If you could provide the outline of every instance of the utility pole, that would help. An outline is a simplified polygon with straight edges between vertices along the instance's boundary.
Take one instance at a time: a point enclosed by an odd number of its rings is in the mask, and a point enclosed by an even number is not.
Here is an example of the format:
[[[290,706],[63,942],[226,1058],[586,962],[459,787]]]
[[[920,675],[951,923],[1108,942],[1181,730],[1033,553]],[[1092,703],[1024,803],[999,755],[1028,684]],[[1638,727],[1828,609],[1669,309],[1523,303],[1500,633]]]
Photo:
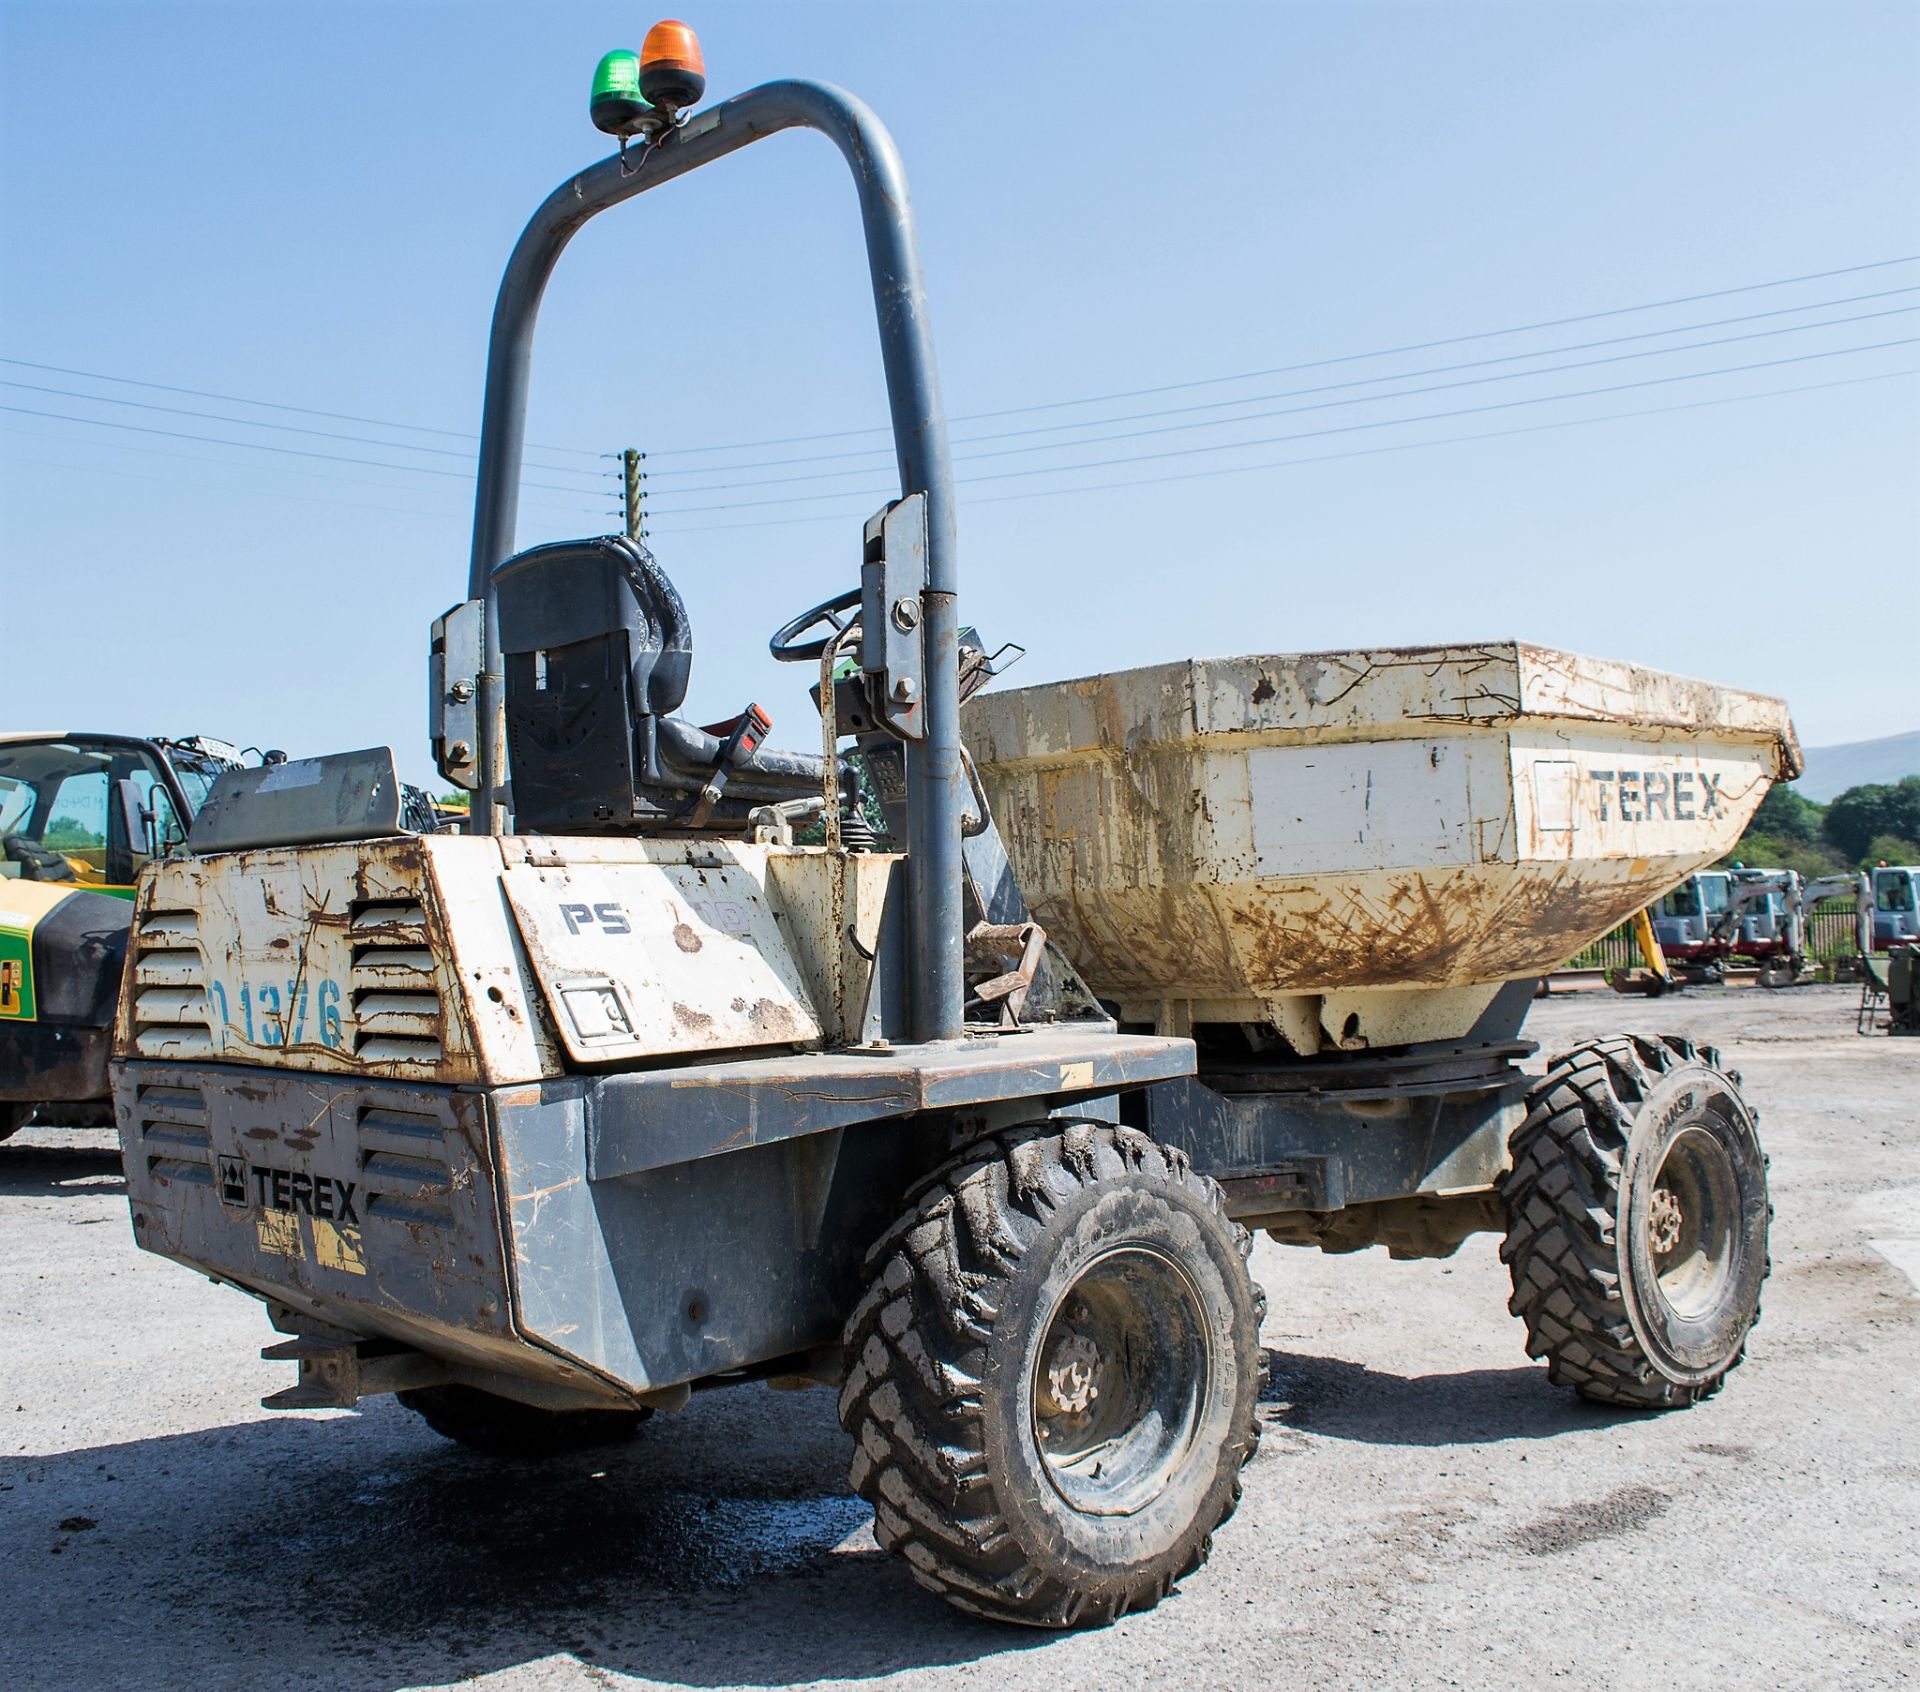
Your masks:
[[[644,492],[641,486],[646,477],[639,467],[646,454],[631,448],[622,453],[623,477],[623,508],[625,531],[629,538],[639,541],[645,538],[647,531],[644,525]]]

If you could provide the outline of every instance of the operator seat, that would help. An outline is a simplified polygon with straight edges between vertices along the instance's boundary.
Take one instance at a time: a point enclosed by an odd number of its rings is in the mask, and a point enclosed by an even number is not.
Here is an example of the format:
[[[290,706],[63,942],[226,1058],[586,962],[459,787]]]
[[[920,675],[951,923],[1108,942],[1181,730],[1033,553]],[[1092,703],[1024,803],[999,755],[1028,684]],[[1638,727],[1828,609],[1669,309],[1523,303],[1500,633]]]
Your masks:
[[[507,560],[493,572],[504,666],[506,732],[516,830],[527,832],[624,833],[679,828],[738,833],[753,807],[822,792],[821,757],[759,750],[728,760],[723,735],[676,717],[687,693],[692,655],[691,623],[678,592],[643,544],[615,535],[536,546]],[[723,762],[729,763],[723,791],[695,824],[695,805]]]

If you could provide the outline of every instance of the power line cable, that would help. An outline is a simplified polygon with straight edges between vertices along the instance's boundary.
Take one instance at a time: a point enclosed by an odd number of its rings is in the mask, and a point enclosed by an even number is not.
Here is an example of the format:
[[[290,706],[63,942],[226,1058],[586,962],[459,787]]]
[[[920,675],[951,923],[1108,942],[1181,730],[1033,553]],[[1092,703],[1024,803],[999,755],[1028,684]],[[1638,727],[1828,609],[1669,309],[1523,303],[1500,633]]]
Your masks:
[[[1088,396],[956,415],[949,422],[974,422],[1188,390],[1493,339],[1878,270],[1919,262],[1920,255],[1909,255],[1591,312],[1268,368]],[[0,364],[227,403],[475,442],[480,437],[472,433],[247,397],[0,355]],[[887,433],[886,425],[753,441],[664,449],[649,457],[662,458],[737,451]],[[528,443],[535,450],[596,459],[606,456],[583,448]],[[220,419],[246,427],[258,426],[239,419]]]
[[[1836,389],[1920,375],[1920,366],[1819,383],[1715,397],[1676,404],[1429,439],[1349,449],[1338,452],[1149,477],[1136,477],[1064,488],[1031,490],[966,499],[967,507],[1054,498],[1251,473],[1490,440]],[[671,536],[858,520],[863,513],[852,508],[836,513],[668,528]]]
[[[465,522],[469,512],[459,509],[383,505],[269,488],[244,488],[192,478],[116,469],[109,480],[135,479],[176,487],[190,487],[231,495],[277,501],[285,500],[340,508]],[[99,466],[84,466],[8,453],[0,455],[0,471],[11,465],[32,465],[70,471],[100,480]],[[528,509],[552,512],[551,508],[530,504]],[[202,463],[218,461],[196,460]]]
[[[288,465],[265,465],[173,451],[160,447],[118,441],[111,443],[115,451],[210,468],[284,476],[405,495],[451,496],[457,503],[443,507],[414,506],[405,509],[416,514],[445,516],[463,521],[471,517],[472,504],[458,489],[393,483]],[[270,486],[242,489],[177,475],[145,475],[116,467],[104,475],[96,464],[93,472],[108,481],[126,476],[184,486],[194,486],[222,492],[256,492],[262,497],[317,498]],[[535,495],[524,502],[525,509],[554,517],[576,518],[583,513],[603,513],[607,508],[588,505],[566,505]],[[0,424],[0,434],[17,436],[46,446],[71,445],[82,451],[91,444],[38,429]],[[0,464],[39,462],[15,453],[0,455]],[[363,509],[401,510],[338,499],[337,504]]]
[[[1906,287],[1747,314],[1491,358],[1275,392],[1233,400],[1211,401],[1189,406],[1160,408],[1073,423],[1047,425],[956,438],[952,444],[959,446],[1124,423],[1267,403],[1274,400],[1321,394],[1519,362],[1761,320],[1798,313],[1919,293],[1920,284]],[[734,471],[836,461],[850,458],[869,459],[892,450],[886,447],[749,462],[722,468],[656,472],[660,477],[730,476]],[[698,488],[685,488],[668,491],[702,492],[737,486],[771,485],[767,482],[714,482]],[[1032,447],[1035,452],[1069,447],[1082,443],[1065,441]],[[1551,373],[1548,369],[1514,372],[1507,380]],[[1792,325],[1774,333],[1792,333],[1827,325]],[[1656,356],[1686,348],[1654,348],[1635,356]],[[1247,419],[1223,417],[1206,426],[1222,426]],[[864,470],[821,474],[863,474]],[[1847,318],[1835,321],[1850,322],[1859,319]]]
[[[471,461],[471,454],[464,450],[377,440],[373,438],[299,426],[232,418],[221,414],[142,401],[84,394],[70,389],[0,378],[0,386],[76,399],[86,403],[124,407],[226,423],[234,426],[275,431]],[[1919,292],[1920,287],[1909,287],[1692,324],[1529,353],[1505,355],[1487,360],[1476,360],[1409,374],[1418,376],[1484,367],[1549,356],[1566,351],[1577,351],[1756,320]],[[1393,374],[1348,382],[1323,385],[1238,400],[1151,411],[1095,420],[1084,424],[1055,425],[965,438],[960,444],[1049,433],[1068,428],[1082,429],[1117,423],[1148,420],[1161,416],[1177,416],[1229,406],[1241,406],[1408,379],[1407,375]],[[1074,441],[1068,441],[958,456],[957,462],[971,462],[1029,451],[1040,452],[1065,450],[1073,447],[1188,429],[1225,427],[1238,422],[1262,420],[1290,412],[1267,412],[1167,426],[1160,429],[1121,432]],[[840,476],[871,474],[865,467],[846,471],[787,477],[757,478],[747,481],[717,482],[678,491],[700,493],[749,487],[785,485]],[[1542,368],[1478,380],[1515,380],[1620,360],[1615,358]],[[1786,326],[1759,335],[1796,333],[1858,321],[1883,313],[1842,318],[1820,323]],[[871,457],[870,452],[802,456],[788,459],[767,461],[765,467],[828,461],[848,457]],[[1691,350],[1688,346],[1650,349],[1624,357],[1647,357]],[[1397,394],[1358,397],[1333,404],[1354,404],[1403,397]],[[1402,391],[1409,395],[1474,384],[1470,381]],[[602,477],[606,472],[535,466],[590,478]],[[1710,346],[1758,336],[1724,338],[1694,345]],[[726,474],[730,472],[682,472],[678,474]],[[1296,407],[1289,411],[1300,412],[1322,407]],[[557,486],[545,484],[528,484],[532,486]],[[729,470],[754,466],[734,466]],[[250,443],[234,442],[242,447]]]
[[[125,377],[112,374],[0,356],[0,364],[218,401],[385,428],[477,442],[478,434],[337,412]],[[537,450],[591,458],[604,457],[587,449],[527,443]]]
[[[1356,396],[1247,415],[1227,420],[1195,421],[1089,437],[1067,444],[1077,447],[1204,429],[1357,405],[1368,405],[1501,382],[1525,380],[1653,357],[1685,353],[1920,312],[1920,307],[1912,305],[1800,324],[1591,359],[1583,359],[1527,371],[1510,372],[1400,389],[1388,394]],[[975,462],[1053,448],[1005,448],[962,456],[958,462]]]
[[[389,462],[244,441],[71,415],[0,403],[0,412],[51,419],[85,426],[202,442],[246,450],[380,468],[398,473],[429,475],[470,482],[473,473],[441,469],[431,466],[394,464]],[[579,487],[523,481],[522,486],[579,496],[590,491]]]
[[[1255,370],[1070,399],[954,415],[949,423],[973,422],[1155,395],[1287,374],[1555,328],[1621,316],[1916,263],[1920,263],[1920,254],[1883,260],[1523,324]],[[661,458],[744,450],[888,432],[886,425],[744,442],[664,449],[650,456]]]
[[[1236,451],[1306,439],[1414,424],[1698,380],[1914,344],[1920,336],[1822,351],[1704,371],[1682,373],[1569,392],[1533,396],[1405,417],[1380,419],[1242,441],[1217,443],[1118,457],[1084,463],[999,471],[958,478],[960,485],[1051,475],[1227,451]],[[815,502],[825,499],[886,496],[895,489],[841,490],[829,494],[777,496],[771,499],[728,502],[707,506],[685,506],[659,512],[664,516]]]
[[[1199,420],[1065,441],[953,455],[956,465],[1007,457],[1066,451],[1115,441],[1218,428],[1355,405],[1370,405],[1503,381],[1517,381],[1657,356],[1663,356],[1789,334],[1801,333],[1917,311],[1920,306],[1908,306],[1678,345],[1499,374],[1401,389],[1391,393],[1355,396],[1227,418]],[[816,472],[715,483],[699,487],[664,490],[668,498],[678,494],[689,496],[756,487],[789,486],[875,473],[875,467],[864,466],[836,472]],[[1328,390],[1302,389],[1300,395]]]
[[[0,378],[0,387],[75,399],[86,403],[115,406],[225,423],[229,425],[373,446],[392,451],[409,451],[457,459],[472,465],[476,456],[471,449],[456,449],[381,440],[377,438],[285,424],[236,418],[224,414],[135,400],[87,394],[76,390]],[[532,466],[550,472],[604,479],[607,471],[578,469],[568,466]]]

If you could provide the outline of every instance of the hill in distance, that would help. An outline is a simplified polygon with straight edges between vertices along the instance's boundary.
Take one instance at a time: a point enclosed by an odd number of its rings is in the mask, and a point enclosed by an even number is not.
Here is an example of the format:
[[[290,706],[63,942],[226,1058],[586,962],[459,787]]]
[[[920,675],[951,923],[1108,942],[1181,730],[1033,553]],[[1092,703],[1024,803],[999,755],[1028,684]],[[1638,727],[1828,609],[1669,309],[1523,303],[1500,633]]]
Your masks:
[[[1920,729],[1867,741],[1805,749],[1806,774],[1792,785],[1795,791],[1809,799],[1826,804],[1851,787],[1872,783],[1895,783],[1910,775],[1920,774]]]

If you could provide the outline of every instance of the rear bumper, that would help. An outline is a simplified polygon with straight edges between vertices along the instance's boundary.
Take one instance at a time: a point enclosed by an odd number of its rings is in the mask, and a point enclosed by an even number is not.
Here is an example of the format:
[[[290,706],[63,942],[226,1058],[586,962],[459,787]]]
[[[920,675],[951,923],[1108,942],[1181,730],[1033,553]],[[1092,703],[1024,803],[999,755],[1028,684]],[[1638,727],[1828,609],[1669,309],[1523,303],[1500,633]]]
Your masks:
[[[104,1102],[109,1096],[108,1060],[111,1041],[111,1028],[78,1026],[42,1021],[0,1023],[0,1101],[37,1104]]]
[[[250,1068],[133,1060],[114,1064],[114,1097],[137,1243],[263,1299],[281,1329],[327,1341],[382,1341],[449,1365],[460,1379],[488,1375],[537,1384],[549,1400],[629,1404],[694,1382],[834,1343],[858,1289],[862,1256],[915,1176],[944,1153],[946,1124],[936,1119],[857,1124],[656,1167],[590,1171],[596,1088],[587,1080],[474,1090]]]
[[[592,1375],[528,1344],[515,1328],[486,1098],[477,1092],[387,1082],[353,1083],[326,1076],[253,1068],[136,1061],[115,1064],[112,1089],[137,1243],[252,1293],[274,1306],[275,1324],[294,1331],[385,1340],[470,1369],[528,1375],[595,1391]]]

